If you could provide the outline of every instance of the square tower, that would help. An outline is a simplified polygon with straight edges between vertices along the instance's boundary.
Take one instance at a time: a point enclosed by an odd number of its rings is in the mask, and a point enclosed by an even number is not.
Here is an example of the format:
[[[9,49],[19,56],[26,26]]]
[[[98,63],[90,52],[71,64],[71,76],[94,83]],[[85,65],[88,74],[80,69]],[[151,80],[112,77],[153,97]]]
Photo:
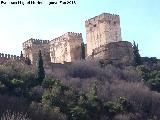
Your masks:
[[[91,56],[94,49],[106,44],[113,42],[117,42],[122,40],[121,36],[120,19],[119,15],[116,15],[107,13],[103,13],[98,16],[94,16],[96,17],[90,19],[86,21],[85,22],[86,31],[87,47],[87,56]]]
[[[49,45],[49,40],[44,40],[34,39],[32,38],[23,43],[24,58],[25,57],[26,57],[30,59],[32,64],[35,65],[36,65],[38,58],[39,49],[40,51],[41,49],[44,64],[47,65],[50,60]]]
[[[80,33],[68,32],[63,35],[57,38],[53,39],[50,43],[50,52],[51,62],[53,63],[57,63],[72,62],[80,59],[81,46],[82,40],[82,34]]]

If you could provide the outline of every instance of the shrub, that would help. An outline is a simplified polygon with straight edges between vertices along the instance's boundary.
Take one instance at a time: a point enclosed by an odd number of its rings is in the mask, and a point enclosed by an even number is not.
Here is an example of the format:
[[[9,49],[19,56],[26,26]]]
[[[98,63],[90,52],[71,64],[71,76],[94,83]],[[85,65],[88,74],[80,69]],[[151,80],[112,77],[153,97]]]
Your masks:
[[[15,113],[17,112],[12,112],[9,110],[6,111],[6,112],[2,114],[1,119],[2,120],[30,120],[32,119],[28,118],[27,114],[21,113],[23,112],[19,112]]]

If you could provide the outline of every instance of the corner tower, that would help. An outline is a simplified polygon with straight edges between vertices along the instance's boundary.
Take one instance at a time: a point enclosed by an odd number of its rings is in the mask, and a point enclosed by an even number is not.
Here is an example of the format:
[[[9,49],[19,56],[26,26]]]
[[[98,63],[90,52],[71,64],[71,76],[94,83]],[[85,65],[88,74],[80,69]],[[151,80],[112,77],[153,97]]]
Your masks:
[[[87,47],[87,56],[93,55],[92,54],[92,53],[94,49],[106,44],[113,42],[117,42],[122,40],[121,36],[120,19],[119,15],[110,14],[108,13],[104,13],[97,16],[96,16],[86,21],[85,22],[86,31]]]

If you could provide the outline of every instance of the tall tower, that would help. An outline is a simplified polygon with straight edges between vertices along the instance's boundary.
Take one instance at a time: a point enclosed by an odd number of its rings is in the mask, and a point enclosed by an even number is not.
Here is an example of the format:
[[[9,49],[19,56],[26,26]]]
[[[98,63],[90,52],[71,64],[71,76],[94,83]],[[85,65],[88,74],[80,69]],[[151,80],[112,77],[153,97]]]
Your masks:
[[[49,40],[45,40],[33,39],[32,38],[23,43],[23,45],[24,57],[28,57],[31,61],[31,63],[35,65],[37,63],[39,50],[41,50],[44,64],[48,64],[46,63],[50,62],[50,58],[49,47]]]
[[[121,36],[120,19],[119,15],[116,15],[107,13],[103,13],[98,16],[96,16],[86,21],[85,22],[86,31],[87,45],[87,56],[91,56],[94,49],[99,47],[105,44],[107,44],[113,42],[117,42],[122,40]]]

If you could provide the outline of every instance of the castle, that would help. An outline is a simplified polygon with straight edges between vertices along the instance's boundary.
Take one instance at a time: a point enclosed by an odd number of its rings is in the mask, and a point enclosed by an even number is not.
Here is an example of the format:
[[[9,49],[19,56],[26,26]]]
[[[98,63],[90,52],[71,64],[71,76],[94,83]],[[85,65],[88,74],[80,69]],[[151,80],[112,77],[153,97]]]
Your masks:
[[[121,34],[120,19],[119,15],[116,15],[107,13],[103,13],[98,16],[96,16],[86,21],[85,20],[86,34],[86,41],[87,43],[85,48],[86,50],[86,58],[104,59],[121,60],[125,59],[127,62],[131,62],[133,59],[133,52],[132,45],[131,43],[126,41],[122,41]],[[30,59],[32,64],[36,64],[36,63],[38,56],[38,51],[41,49],[44,62],[46,64],[50,62],[54,63],[58,63],[73,62],[77,60],[80,60],[81,56],[81,46],[83,41],[81,33],[68,32],[63,35],[57,38],[55,38],[51,40],[44,40],[34,39],[32,38],[28,40],[23,43],[23,49],[24,57],[26,57]],[[0,58],[4,58],[1,55]]]

